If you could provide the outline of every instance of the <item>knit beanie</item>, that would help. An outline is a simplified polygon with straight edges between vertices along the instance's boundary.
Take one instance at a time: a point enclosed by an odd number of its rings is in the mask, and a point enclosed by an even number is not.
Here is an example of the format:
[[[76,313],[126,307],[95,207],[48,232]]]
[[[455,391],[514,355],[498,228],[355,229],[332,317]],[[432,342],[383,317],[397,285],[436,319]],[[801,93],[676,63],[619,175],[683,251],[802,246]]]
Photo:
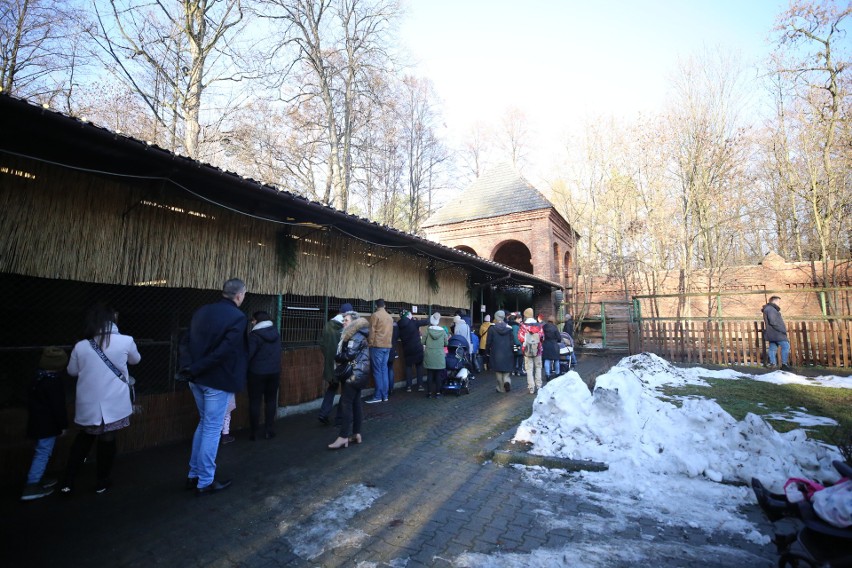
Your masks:
[[[353,311],[353,307],[351,303],[342,303],[339,309],[339,313],[344,314]]]
[[[502,310],[499,310],[494,313],[495,321],[501,321],[505,319],[505,312]]]
[[[457,324],[461,322],[462,320],[460,316],[459,315],[455,315],[453,319],[454,323]]]
[[[440,322],[441,317],[441,313],[436,312],[431,315],[430,320],[431,325],[438,326]]]
[[[68,357],[64,350],[59,347],[52,346],[43,348],[38,365],[40,369],[51,371],[57,371],[65,369],[68,363]]]
[[[400,317],[403,318],[410,317],[411,315],[410,311],[403,309],[400,313]]]
[[[534,312],[532,308],[528,308],[524,310],[523,315],[524,319],[530,319],[534,317]]]
[[[485,315],[484,320],[486,322],[490,322],[491,320],[491,316],[489,315]]]

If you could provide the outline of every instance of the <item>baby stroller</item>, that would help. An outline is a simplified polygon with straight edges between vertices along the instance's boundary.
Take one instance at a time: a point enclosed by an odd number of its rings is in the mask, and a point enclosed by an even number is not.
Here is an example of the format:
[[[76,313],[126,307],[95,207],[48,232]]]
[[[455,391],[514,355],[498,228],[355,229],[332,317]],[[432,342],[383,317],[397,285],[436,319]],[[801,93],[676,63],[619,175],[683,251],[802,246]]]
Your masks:
[[[774,542],[779,554],[778,568],[852,567],[852,527],[840,528],[830,524],[818,516],[810,500],[806,498],[798,502],[790,502],[785,495],[771,493],[756,479],[752,479],[752,487],[761,508],[769,520],[773,523],[775,531]],[[841,482],[852,483],[846,480],[852,478],[852,467],[836,460],[833,464],[839,473],[845,477]]]
[[[562,343],[560,347],[559,374],[564,374],[571,370],[576,364],[576,356],[574,352],[574,343],[572,338],[567,332],[561,332]]]
[[[448,352],[445,358],[445,363],[446,377],[441,388],[442,393],[453,392],[458,396],[462,393],[470,394],[470,381],[474,378],[472,361],[467,340],[461,335],[453,335],[448,341]]]

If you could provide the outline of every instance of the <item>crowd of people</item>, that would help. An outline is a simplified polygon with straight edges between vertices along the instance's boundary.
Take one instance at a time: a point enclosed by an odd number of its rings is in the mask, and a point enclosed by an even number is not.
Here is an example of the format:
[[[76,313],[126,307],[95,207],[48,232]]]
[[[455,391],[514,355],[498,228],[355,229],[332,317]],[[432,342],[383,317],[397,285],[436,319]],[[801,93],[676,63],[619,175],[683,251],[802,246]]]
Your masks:
[[[526,373],[528,393],[535,394],[547,376],[559,372],[560,347],[571,340],[557,330],[553,317],[534,317],[531,307],[522,314],[496,311],[493,323],[489,315],[474,333],[471,317],[459,309],[450,327],[442,325],[442,315],[436,312],[422,319],[402,309],[397,322],[387,310],[384,300],[377,299],[374,313],[367,319],[345,302],[324,327],[320,345],[324,359],[323,376],[326,386],[317,419],[324,424],[331,424],[335,398],[341,394],[334,419],[339,434],[327,448],[335,450],[362,443],[363,405],[387,402],[395,385],[393,366],[401,351],[404,358],[406,392],[418,391],[433,399],[440,398],[450,336],[457,336],[471,360],[495,372],[498,393],[511,391],[511,375]],[[240,307],[248,293],[244,281],[234,278],[225,282],[220,300],[197,309],[180,344],[178,380],[187,380],[200,416],[193,437],[185,486],[201,497],[227,489],[232,481],[216,478],[216,461],[219,445],[235,441],[230,432],[230,413],[236,408],[235,395],[247,388],[249,401],[250,441],[273,438],[281,370],[282,338],[267,312],[255,312],[249,321]],[[107,305],[98,305],[87,314],[85,337],[73,347],[70,358],[58,347],[44,348],[29,394],[28,436],[37,441],[22,500],[38,499],[52,493],[58,481],[43,477],[57,438],[68,428],[62,372],[77,378],[74,422],[78,428],[71,448],[59,492],[68,496],[75,491],[76,476],[92,447],[96,445],[96,491],[101,494],[109,489],[116,448],[116,432],[129,426],[133,411],[134,383],[127,366],[140,363],[141,357],[132,337],[118,332],[118,313]],[[372,397],[362,402],[362,392],[372,378],[375,386]]]

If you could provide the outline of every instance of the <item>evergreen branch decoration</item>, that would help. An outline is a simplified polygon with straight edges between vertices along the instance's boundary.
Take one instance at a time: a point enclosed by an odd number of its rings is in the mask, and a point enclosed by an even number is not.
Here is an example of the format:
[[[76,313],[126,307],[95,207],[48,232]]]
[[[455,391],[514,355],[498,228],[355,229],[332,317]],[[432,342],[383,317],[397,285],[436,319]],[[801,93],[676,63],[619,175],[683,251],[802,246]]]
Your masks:
[[[284,274],[286,274],[295,269],[298,263],[298,243],[291,233],[290,228],[289,227],[278,230],[275,235],[276,239],[276,253],[279,267]]]
[[[430,260],[428,268],[428,282],[429,286],[433,293],[438,293],[440,288],[437,276],[437,270],[434,261]]]

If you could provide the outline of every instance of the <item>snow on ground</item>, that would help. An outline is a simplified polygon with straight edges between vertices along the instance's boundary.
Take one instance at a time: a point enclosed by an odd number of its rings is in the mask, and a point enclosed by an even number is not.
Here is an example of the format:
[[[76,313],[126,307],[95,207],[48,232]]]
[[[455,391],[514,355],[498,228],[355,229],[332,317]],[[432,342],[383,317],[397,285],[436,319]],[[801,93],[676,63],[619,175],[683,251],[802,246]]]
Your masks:
[[[359,512],[367,509],[385,492],[378,489],[360,484],[347,488],[345,493],[330,502],[319,505],[317,511],[303,522],[296,525],[284,523],[279,524],[279,533],[289,541],[295,554],[309,560],[316,558],[328,549],[346,546],[356,546],[369,537],[366,533],[350,526],[350,521]]]
[[[768,542],[737,509],[755,500],[747,485],[752,477],[760,478],[771,490],[778,491],[789,476],[834,481],[839,477],[830,462],[841,457],[836,448],[809,440],[801,428],[781,435],[757,415],[750,414],[738,422],[713,401],[695,398],[683,399],[681,407],[659,398],[656,388],[664,384],[701,384],[701,377],[736,378],[744,375],[731,372],[676,368],[655,355],[643,354],[625,358],[607,373],[597,378],[594,395],[574,371],[553,380],[540,390],[534,402],[532,416],[520,424],[514,440],[533,443],[532,453],[607,463],[609,469],[604,472],[580,472],[569,476],[569,481],[546,470],[527,469],[530,482],[566,491],[608,511],[607,518],[598,524],[603,535],[612,528],[612,517],[629,523],[631,516],[656,518],[662,524],[738,534],[754,543]],[[806,384],[852,387],[845,379],[823,377]],[[595,531],[595,515],[583,520],[587,530]],[[769,373],[788,383],[790,373]]]

